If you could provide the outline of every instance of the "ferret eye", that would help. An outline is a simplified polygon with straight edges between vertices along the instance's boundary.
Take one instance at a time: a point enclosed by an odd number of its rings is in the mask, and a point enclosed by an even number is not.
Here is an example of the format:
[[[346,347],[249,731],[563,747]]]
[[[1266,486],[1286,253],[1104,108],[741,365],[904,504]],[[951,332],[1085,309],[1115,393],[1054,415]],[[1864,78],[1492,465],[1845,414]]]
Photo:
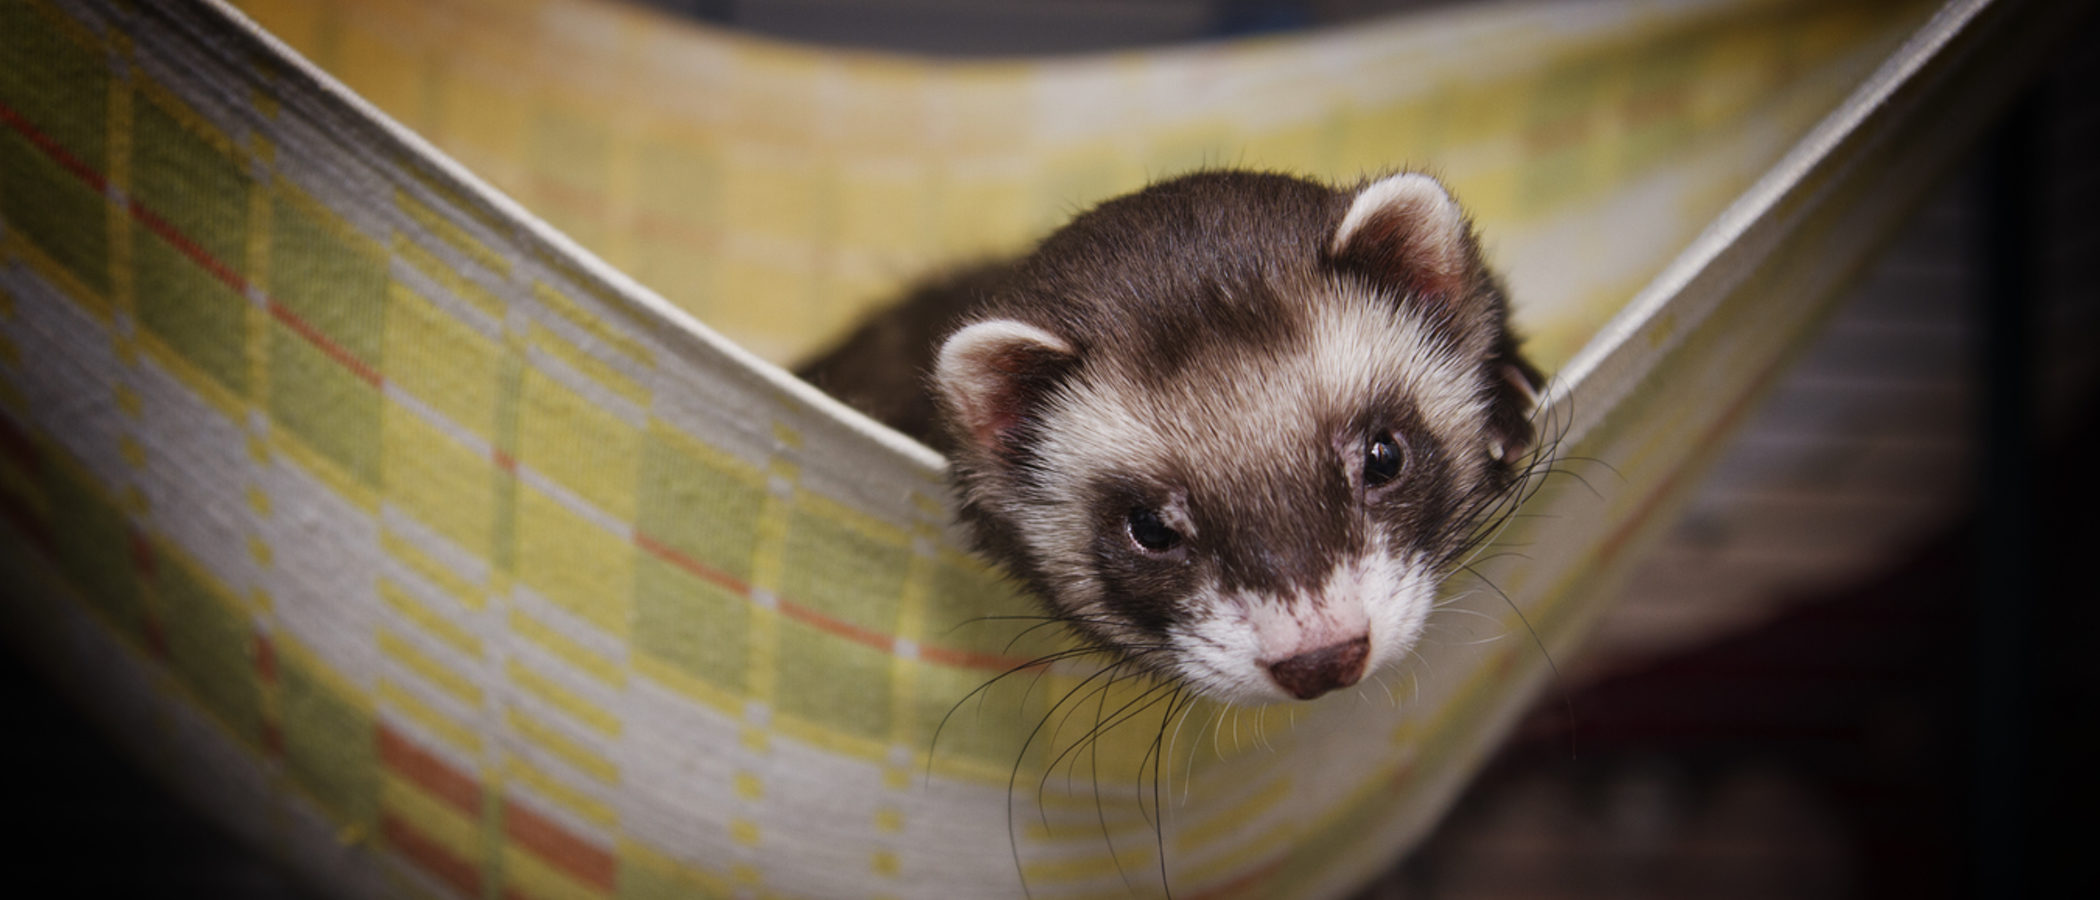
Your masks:
[[[1367,487],[1376,487],[1391,482],[1400,474],[1405,464],[1405,451],[1392,433],[1382,433],[1368,444],[1364,461],[1363,479]]]
[[[1154,553],[1161,553],[1172,549],[1181,542],[1181,535],[1163,522],[1156,511],[1145,507],[1137,507],[1130,510],[1126,519],[1126,528],[1132,540],[1144,550]]]

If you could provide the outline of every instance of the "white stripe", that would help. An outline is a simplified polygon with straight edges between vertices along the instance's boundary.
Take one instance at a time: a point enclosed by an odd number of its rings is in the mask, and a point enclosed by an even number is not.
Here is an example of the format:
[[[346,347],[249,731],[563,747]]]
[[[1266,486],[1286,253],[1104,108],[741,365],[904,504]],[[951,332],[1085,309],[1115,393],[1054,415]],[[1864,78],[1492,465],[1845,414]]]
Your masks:
[[[380,521],[383,528],[446,567],[450,572],[478,588],[486,588],[493,565],[489,560],[455,544],[452,540],[430,528],[400,507],[389,501],[381,503]],[[398,571],[408,573],[420,582],[422,578],[389,553],[387,557]]]
[[[565,360],[538,346],[528,345],[525,349],[526,358],[543,373],[569,389],[585,396],[596,407],[613,414],[629,426],[639,429],[646,427],[647,419],[646,410],[632,400],[606,387],[597,380],[578,371]],[[646,385],[650,378],[644,376],[636,379],[637,383]]]
[[[515,470],[520,483],[531,487],[563,507],[624,541],[633,541],[636,531],[632,525],[602,510],[542,473],[520,464]]]
[[[515,610],[541,622],[571,641],[594,653],[616,668],[624,670],[627,664],[629,644],[623,639],[607,633],[598,627],[555,605],[521,582],[513,587],[510,598]],[[530,641],[513,633],[512,643],[526,643]]]

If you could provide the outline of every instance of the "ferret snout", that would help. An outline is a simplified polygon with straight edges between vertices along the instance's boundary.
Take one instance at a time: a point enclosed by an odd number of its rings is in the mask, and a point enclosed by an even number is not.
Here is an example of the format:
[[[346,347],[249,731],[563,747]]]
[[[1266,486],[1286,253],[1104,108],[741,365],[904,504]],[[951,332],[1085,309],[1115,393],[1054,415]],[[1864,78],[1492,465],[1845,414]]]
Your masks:
[[[1371,637],[1374,632],[1352,567],[1338,572],[1340,584],[1331,579],[1327,591],[1288,602],[1255,603],[1247,620],[1259,649],[1247,660],[1257,678],[1266,676],[1281,692],[1299,700],[1308,700],[1360,682],[1372,661]]]
[[[1334,690],[1354,685],[1362,678],[1369,653],[1369,636],[1361,637],[1304,652],[1267,665],[1272,677],[1278,685],[1297,699],[1309,700]]]

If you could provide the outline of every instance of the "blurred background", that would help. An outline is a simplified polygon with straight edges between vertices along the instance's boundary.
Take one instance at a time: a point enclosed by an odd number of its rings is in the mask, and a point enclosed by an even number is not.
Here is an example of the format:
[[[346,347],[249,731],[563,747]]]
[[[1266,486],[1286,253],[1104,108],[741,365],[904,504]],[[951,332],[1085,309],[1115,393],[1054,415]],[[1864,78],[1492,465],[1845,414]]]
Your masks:
[[[2100,632],[2100,596],[2082,562],[2099,540],[2100,477],[2083,452],[2100,440],[2100,231],[2092,211],[2100,205],[2100,35],[2087,31],[1864,274],[1827,329],[1749,423],[1580,656],[1557,660],[1558,683],[1425,845],[1364,893],[1366,898],[2043,896],[2100,896],[2084,860],[2087,811],[2100,804],[2086,761],[2100,757],[2100,672],[2088,647]],[[79,802],[49,811],[16,847],[36,895],[303,897],[292,882],[165,797],[10,658],[0,686],[29,739],[0,742],[4,763],[43,774]],[[660,0],[654,5],[720,25],[790,40],[958,56],[1081,52],[1326,26],[1452,0]],[[46,864],[98,843],[135,846],[128,869]]]
[[[1365,18],[1439,6],[1459,5],[1464,0],[873,0],[643,0],[650,5],[712,23],[785,40],[956,57],[1076,53],[1230,37],[1307,27],[1338,25]]]

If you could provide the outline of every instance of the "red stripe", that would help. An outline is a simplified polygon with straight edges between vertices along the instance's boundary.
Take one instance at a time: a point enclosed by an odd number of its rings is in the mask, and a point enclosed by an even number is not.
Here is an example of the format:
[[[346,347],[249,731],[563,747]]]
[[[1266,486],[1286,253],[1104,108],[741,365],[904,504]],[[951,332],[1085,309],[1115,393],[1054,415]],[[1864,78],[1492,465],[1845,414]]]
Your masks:
[[[286,748],[283,732],[278,722],[266,721],[262,725],[262,741],[268,756],[274,759],[284,759]]]
[[[537,195],[534,199],[545,203],[534,203],[535,208],[565,208],[570,211],[588,213],[594,218],[603,211],[607,201],[600,195],[591,191],[570,187],[555,179],[536,174],[530,178],[532,192]]]
[[[634,537],[635,543],[642,549],[701,579],[717,585],[740,595],[748,594],[750,586],[733,576],[691,558],[647,535],[637,532]]]
[[[152,656],[165,662],[170,656],[169,644],[164,627],[159,617],[149,608],[141,616],[147,649]]]
[[[244,277],[134,198],[130,203],[130,209],[135,219],[238,294],[246,295],[251,287]],[[267,298],[266,303],[271,316],[286,326],[370,385],[377,387],[383,382],[381,374],[275,298]]]
[[[894,640],[891,636],[860,626],[826,616],[809,608],[783,599],[779,603],[779,611],[789,618],[834,635],[887,652],[894,648]]]
[[[890,635],[830,617],[802,605],[782,600],[778,606],[783,615],[831,634],[886,652],[894,651],[895,638]],[[918,654],[921,659],[945,665],[1001,671],[1045,667],[1030,660],[993,654],[947,648],[921,646]]]
[[[831,634],[886,652],[894,650],[895,638],[891,635],[833,618],[801,604],[783,600],[779,607],[783,615]],[[733,576],[698,561],[648,535],[638,532],[633,539],[638,547],[699,578],[741,595],[748,595],[751,586]],[[927,661],[947,666],[1002,671],[1027,666],[1028,660],[987,653],[939,647],[921,647],[920,657]]]
[[[896,639],[891,635],[830,617],[805,606],[784,599],[779,602],[779,611],[787,617],[825,632],[885,652],[894,652]],[[920,646],[918,657],[925,661],[948,666],[1003,672],[1016,669],[1044,668],[1031,660],[994,654],[932,646]]]
[[[382,723],[378,728],[377,741],[380,758],[384,764],[432,794],[444,800],[471,817],[481,816],[482,792],[478,782]]]
[[[1653,122],[1670,120],[1681,114],[1687,102],[1685,95],[1678,89],[1672,88],[1638,95],[1626,104],[1623,122],[1629,126],[1644,126]]]
[[[134,218],[228,287],[245,296],[250,286],[244,277],[134,198],[128,208]],[[383,384],[383,375],[274,298],[266,300],[271,316],[361,379],[376,388]],[[789,617],[830,633],[888,653],[895,643],[891,636],[829,617],[798,605],[783,601],[781,611]],[[721,571],[708,567],[645,535],[636,534],[636,543],[643,549],[696,576],[737,593],[749,595],[749,585]],[[99,189],[106,181],[97,173],[38,132],[6,106],[0,104],[0,117],[64,166]],[[1027,661],[978,652],[931,647],[922,649],[921,658],[943,665],[1002,671],[1022,665]],[[491,453],[496,465],[514,474],[518,462],[499,449]]]
[[[616,882],[617,861],[613,854],[568,831],[557,823],[511,798],[505,798],[505,831],[512,840],[582,882],[608,892],[612,891]]]
[[[1028,670],[1045,669],[1047,665],[1029,660],[995,654],[933,646],[920,648],[920,656],[928,661],[953,667],[991,670],[1003,672],[1018,669]]]
[[[255,664],[258,678],[265,683],[275,683],[278,678],[278,668],[274,645],[265,634],[258,632],[255,636]]]
[[[145,581],[151,581],[157,574],[157,556],[153,543],[145,534],[134,526],[127,530],[128,546],[132,565],[138,576]],[[171,656],[164,623],[155,607],[149,603],[141,612],[141,622],[148,652],[156,658],[165,661]]]
[[[246,295],[250,287],[244,277],[189,238],[160,216],[133,199],[129,205],[133,216],[150,230],[237,293]],[[382,382],[381,374],[276,299],[269,298],[265,301],[272,316],[361,379],[377,388]]]
[[[250,286],[244,277],[187,236],[172,224],[134,198],[130,199],[128,208],[133,217],[154,233],[235,292],[245,295]]]
[[[48,557],[56,555],[56,542],[42,513],[25,498],[11,492],[0,491],[0,516],[8,520]],[[41,454],[29,435],[16,428],[13,422],[5,417],[0,417],[0,454],[11,458],[35,482],[41,471]]]
[[[246,295],[251,284],[238,272],[183,233],[174,225],[134,197],[129,200],[128,211],[136,220],[207,272],[237,293]],[[363,380],[376,387],[382,382],[380,373],[274,299],[267,303],[272,315]],[[0,120],[28,139],[57,163],[99,191],[106,189],[106,178],[39,131],[8,106],[0,103]]]
[[[0,103],[0,120],[29,140],[60,166],[72,173],[98,192],[105,191],[107,184],[106,179],[83,161],[76,157],[50,137],[42,133],[5,103]]]
[[[150,579],[156,574],[157,558],[151,541],[140,531],[133,529],[128,532],[130,556],[133,566],[137,573],[145,578]]]
[[[1397,790],[1407,789],[1416,776],[1415,762],[1405,762],[1398,767],[1388,780],[1388,787]]]
[[[381,373],[352,354],[281,303],[273,298],[268,300],[268,308],[271,315],[364,381],[375,387],[379,387],[383,380]]]
[[[1542,155],[1578,144],[1591,128],[1591,123],[1585,116],[1567,115],[1551,119],[1524,132],[1522,136],[1527,147],[1535,153]]]
[[[385,813],[381,819],[381,831],[391,848],[454,889],[463,897],[480,898],[482,894],[480,869],[471,862],[460,858],[391,813]]]

